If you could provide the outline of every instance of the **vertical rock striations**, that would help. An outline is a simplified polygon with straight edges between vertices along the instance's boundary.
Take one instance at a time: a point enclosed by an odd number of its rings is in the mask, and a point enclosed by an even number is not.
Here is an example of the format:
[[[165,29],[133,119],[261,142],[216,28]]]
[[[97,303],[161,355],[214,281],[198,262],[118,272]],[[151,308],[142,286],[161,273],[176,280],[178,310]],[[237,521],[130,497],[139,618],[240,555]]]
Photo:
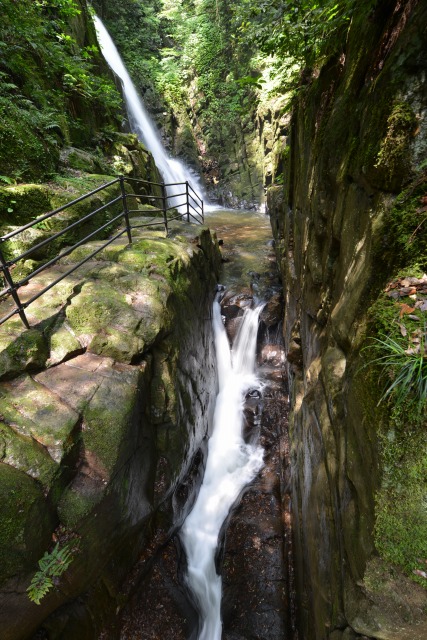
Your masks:
[[[352,638],[360,634],[376,638],[422,638],[426,632],[425,597],[422,587],[401,575],[394,582],[376,557],[375,522],[375,496],[385,482],[385,470],[380,462],[379,431],[390,418],[384,405],[376,406],[381,393],[370,370],[360,371],[363,363],[359,353],[366,337],[367,311],[399,268],[411,262],[398,249],[398,232],[390,221],[400,192],[413,193],[425,183],[425,152],[427,148],[425,74],[425,41],[427,10],[425,3],[383,1],[367,16],[353,18],[344,56],[329,61],[298,96],[292,121],[290,151],[284,171],[284,187],[271,188],[268,201],[285,291],[284,333],[291,386],[291,415],[290,424],[294,531],[301,633],[304,640]],[[415,232],[414,252],[421,232],[425,249],[412,257],[422,268],[426,245],[425,230]]]

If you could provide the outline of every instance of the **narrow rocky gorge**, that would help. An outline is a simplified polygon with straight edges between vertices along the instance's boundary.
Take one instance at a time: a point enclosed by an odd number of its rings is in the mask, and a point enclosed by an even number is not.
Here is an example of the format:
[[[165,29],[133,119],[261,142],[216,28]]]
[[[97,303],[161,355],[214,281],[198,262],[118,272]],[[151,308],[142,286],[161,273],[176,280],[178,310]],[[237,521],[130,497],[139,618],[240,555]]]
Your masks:
[[[363,2],[334,33],[341,45],[305,67],[283,93],[278,59],[270,78],[264,58],[252,71],[242,51],[242,37],[279,3],[257,9],[230,38],[231,16],[253,4],[231,2],[163,3],[145,2],[98,0],[96,6],[116,28],[141,92],[153,108],[163,141],[204,174],[210,195],[240,211],[208,210],[204,227],[172,222],[169,233],[137,230],[131,246],[122,237],[29,307],[30,331],[15,317],[0,327],[0,637],[5,640],[197,640],[198,615],[185,586],[186,560],[178,535],[202,482],[217,385],[212,328],[212,302],[218,281],[227,285],[221,310],[231,343],[246,305],[265,299],[258,336],[257,365],[263,388],[245,397],[245,439],[264,447],[264,466],[233,508],[221,532],[216,563],[223,580],[223,640],[422,640],[427,636],[426,559],[427,552],[425,395],[419,411],[410,388],[403,405],[383,393],[395,373],[375,362],[378,340],[398,340],[407,356],[421,354],[425,341],[427,279],[426,192],[427,111],[426,94],[427,7],[421,0]],[[40,62],[48,49],[20,45],[29,70],[18,60],[6,89],[13,97],[9,113],[0,93],[0,108],[9,131],[0,128],[0,234],[5,234],[121,174],[135,179],[135,223],[146,221],[162,194],[160,174],[149,150],[130,130],[116,87],[124,91],[102,61],[86,2],[78,0],[78,14],[65,2],[39,3],[49,20],[64,5],[69,12],[60,24],[75,39],[71,59],[81,47],[101,89],[70,68],[66,97],[30,129],[35,114],[23,98],[31,89],[29,78],[42,78],[43,91],[61,76]],[[6,244],[6,259],[30,248],[116,195],[112,187],[48,224],[37,224],[17,242]],[[71,564],[37,605],[28,599],[27,589],[41,559],[56,546],[71,548]],[[13,271],[18,280],[110,218],[99,215],[81,230],[57,240],[50,255],[34,255]],[[24,300],[101,245],[99,240],[83,245],[21,291]],[[182,24],[175,33],[171,16],[177,7],[189,12],[196,61],[186,76],[176,64],[189,53]],[[5,0],[5,41],[10,42],[16,3]],[[219,65],[222,76],[214,92],[206,83],[206,75]],[[148,62],[132,56],[136,27]],[[163,40],[149,31],[154,23],[168,34]],[[185,76],[188,105],[176,85]],[[232,86],[237,97],[229,106],[226,88]],[[268,217],[256,211],[266,199]],[[153,52],[162,49],[162,61],[155,64]],[[11,298],[0,303],[6,313],[11,307]],[[0,59],[0,73],[10,72]]]

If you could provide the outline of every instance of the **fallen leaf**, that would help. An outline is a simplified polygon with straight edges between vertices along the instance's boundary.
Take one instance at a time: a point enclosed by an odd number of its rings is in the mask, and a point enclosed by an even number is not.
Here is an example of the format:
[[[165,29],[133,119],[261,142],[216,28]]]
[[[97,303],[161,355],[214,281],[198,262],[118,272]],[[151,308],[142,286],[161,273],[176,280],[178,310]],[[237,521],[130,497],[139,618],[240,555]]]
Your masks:
[[[416,570],[413,571],[414,574],[427,579],[427,573],[421,570],[416,569]]]
[[[400,311],[399,316],[402,317],[404,316],[402,315],[411,314],[415,309],[415,307],[411,307],[408,305],[404,303],[403,302],[400,306]]]
[[[400,331],[402,336],[405,337],[407,336],[407,331],[406,327],[402,324],[399,324]]]
[[[416,303],[415,307],[421,310],[422,311],[427,311],[427,300],[421,300]]]
[[[417,346],[419,347],[413,348],[409,348],[403,352],[406,354],[409,355],[418,355],[416,354],[420,353],[420,345]]]

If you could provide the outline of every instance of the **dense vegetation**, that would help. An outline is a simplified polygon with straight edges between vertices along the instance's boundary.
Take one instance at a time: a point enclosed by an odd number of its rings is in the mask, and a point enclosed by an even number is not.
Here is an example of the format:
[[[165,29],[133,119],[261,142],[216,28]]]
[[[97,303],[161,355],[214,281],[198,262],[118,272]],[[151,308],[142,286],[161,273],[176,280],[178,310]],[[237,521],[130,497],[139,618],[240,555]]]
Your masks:
[[[102,71],[102,64],[94,32],[88,41],[81,20],[88,20],[88,10],[85,3],[72,0],[3,0],[0,30],[0,172],[3,182],[19,181],[37,178],[43,179],[55,172],[61,146],[72,143],[78,146],[92,145],[94,134],[99,128],[117,120],[117,113],[121,105],[120,97],[109,75]]]
[[[357,2],[353,0],[324,0],[318,3],[304,0],[280,0],[256,2],[252,0],[124,0],[119,3],[109,0],[96,0],[94,6],[105,22],[120,50],[134,80],[151,112],[158,115],[158,123],[171,150],[198,168],[202,167],[208,180],[212,170],[223,183],[230,172],[238,170],[242,181],[246,158],[249,164],[247,180],[262,192],[262,182],[268,183],[279,176],[275,175],[275,162],[264,162],[263,153],[255,150],[261,134],[256,127],[257,115],[271,112],[279,116],[289,110],[289,100],[305,83],[308,69],[321,64],[343,49],[348,25]],[[369,10],[373,0],[362,0],[357,9]],[[243,149],[243,158],[237,158],[236,148]],[[271,147],[274,141],[266,143]]]

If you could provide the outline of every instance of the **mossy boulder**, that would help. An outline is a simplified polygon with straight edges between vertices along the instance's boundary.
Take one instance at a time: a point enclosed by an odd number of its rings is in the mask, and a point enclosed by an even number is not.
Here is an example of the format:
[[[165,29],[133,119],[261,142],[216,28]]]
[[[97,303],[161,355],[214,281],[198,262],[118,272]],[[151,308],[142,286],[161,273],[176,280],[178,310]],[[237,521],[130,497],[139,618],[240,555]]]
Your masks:
[[[61,155],[60,157],[61,163],[64,167],[89,173],[94,174],[103,172],[103,167],[105,166],[96,155],[87,151],[73,147],[66,147],[61,151]]]
[[[73,443],[72,434],[80,419],[77,413],[64,403],[58,403],[57,397],[41,385],[37,383],[29,376],[25,375],[13,381],[0,384],[0,396],[3,421],[19,434],[35,440],[45,447],[55,462],[60,462],[65,453],[69,450]]]
[[[41,332],[35,329],[26,330],[22,333],[22,324],[21,320],[10,320],[6,325],[0,336],[0,378],[12,377],[24,371],[41,369],[44,365],[48,357],[48,346],[45,338]]]
[[[22,471],[10,465],[0,461],[0,582],[24,572],[31,570],[37,560],[43,555],[43,551],[49,543],[53,522],[53,514],[46,503],[42,488],[38,482]]]
[[[83,348],[81,344],[77,339],[68,324],[62,321],[58,321],[55,325],[49,337],[49,358],[46,364],[48,366],[54,366],[83,352]]]
[[[5,224],[17,226],[23,225],[33,220],[42,214],[48,212],[51,207],[49,188],[44,185],[34,184],[23,184],[19,185],[15,185],[0,187],[0,233]]]
[[[81,292],[67,309],[67,319],[75,334],[88,346],[89,350],[100,355],[107,355],[124,362],[130,362],[136,354],[142,353],[145,343],[142,335],[138,335],[139,316],[126,301],[124,295],[119,295],[106,284],[90,282],[84,285]]]

